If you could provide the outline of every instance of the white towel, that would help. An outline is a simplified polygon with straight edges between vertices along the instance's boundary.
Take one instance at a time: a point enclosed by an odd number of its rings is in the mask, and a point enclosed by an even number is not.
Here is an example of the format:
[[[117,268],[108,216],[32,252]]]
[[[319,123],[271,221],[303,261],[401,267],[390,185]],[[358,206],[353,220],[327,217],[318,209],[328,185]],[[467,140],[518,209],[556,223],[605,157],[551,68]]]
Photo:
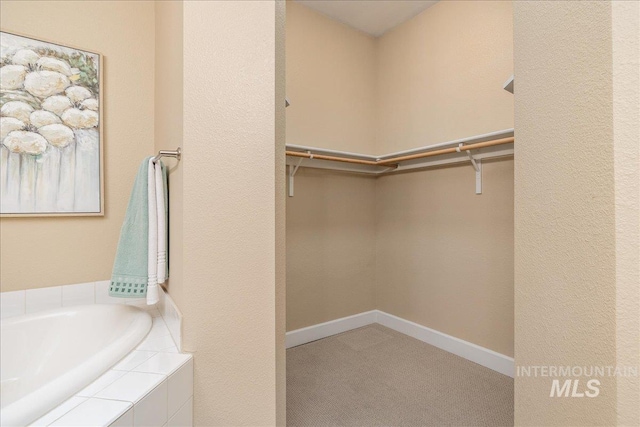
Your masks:
[[[148,212],[149,216],[148,227],[148,278],[146,298],[147,305],[151,305],[155,304],[159,301],[158,282],[158,206],[156,198],[156,180],[155,165],[152,157],[149,161],[147,191],[148,189]]]
[[[157,281],[159,285],[166,281],[167,277],[167,221],[165,207],[165,195],[164,180],[161,161],[158,161],[155,165],[155,185],[157,208]]]

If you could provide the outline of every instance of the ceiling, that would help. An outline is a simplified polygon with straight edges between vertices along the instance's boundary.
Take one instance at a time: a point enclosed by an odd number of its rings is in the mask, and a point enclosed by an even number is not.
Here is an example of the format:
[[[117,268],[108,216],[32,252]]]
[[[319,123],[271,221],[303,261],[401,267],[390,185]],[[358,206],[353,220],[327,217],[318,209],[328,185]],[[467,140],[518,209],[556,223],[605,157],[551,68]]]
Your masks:
[[[437,2],[432,0],[428,1],[420,0],[295,0],[295,1],[356,29],[377,37],[396,26],[417,15]]]

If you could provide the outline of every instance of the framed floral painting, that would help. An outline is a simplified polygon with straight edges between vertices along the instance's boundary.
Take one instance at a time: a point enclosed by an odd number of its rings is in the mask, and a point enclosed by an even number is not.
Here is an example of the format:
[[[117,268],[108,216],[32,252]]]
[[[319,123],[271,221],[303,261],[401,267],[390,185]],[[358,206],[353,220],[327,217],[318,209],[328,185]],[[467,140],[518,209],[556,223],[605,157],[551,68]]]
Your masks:
[[[102,112],[102,56],[97,53],[2,31],[0,37],[0,213],[4,216],[104,215]]]

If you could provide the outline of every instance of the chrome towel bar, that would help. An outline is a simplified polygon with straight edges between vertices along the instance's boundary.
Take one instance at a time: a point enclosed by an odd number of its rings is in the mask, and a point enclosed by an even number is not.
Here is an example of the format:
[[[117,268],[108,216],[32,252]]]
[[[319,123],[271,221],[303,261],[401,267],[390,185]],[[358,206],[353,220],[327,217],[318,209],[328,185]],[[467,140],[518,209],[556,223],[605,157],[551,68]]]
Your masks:
[[[181,158],[181,148],[179,147],[175,150],[159,150],[158,155],[154,157],[153,162],[158,161],[160,158],[165,157],[170,157],[175,158],[179,161]]]

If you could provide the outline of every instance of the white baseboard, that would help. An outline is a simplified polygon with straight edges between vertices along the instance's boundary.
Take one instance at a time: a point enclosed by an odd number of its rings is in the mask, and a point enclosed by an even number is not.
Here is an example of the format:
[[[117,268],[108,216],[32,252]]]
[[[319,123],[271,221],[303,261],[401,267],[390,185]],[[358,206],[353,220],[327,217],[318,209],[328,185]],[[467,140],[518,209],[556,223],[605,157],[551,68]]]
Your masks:
[[[286,333],[286,348],[290,348],[324,338],[354,329],[371,324],[376,322],[377,309],[371,311],[365,312],[350,316],[291,331]]]
[[[376,322],[396,331],[412,337],[461,357],[505,375],[512,377],[514,376],[514,359],[486,348],[480,346],[432,329],[387,313],[377,310]]]
[[[384,326],[459,356],[510,377],[514,377],[514,359],[486,348],[477,345],[418,324],[378,310],[370,311],[303,328],[286,333],[286,349],[374,323],[378,323]]]

